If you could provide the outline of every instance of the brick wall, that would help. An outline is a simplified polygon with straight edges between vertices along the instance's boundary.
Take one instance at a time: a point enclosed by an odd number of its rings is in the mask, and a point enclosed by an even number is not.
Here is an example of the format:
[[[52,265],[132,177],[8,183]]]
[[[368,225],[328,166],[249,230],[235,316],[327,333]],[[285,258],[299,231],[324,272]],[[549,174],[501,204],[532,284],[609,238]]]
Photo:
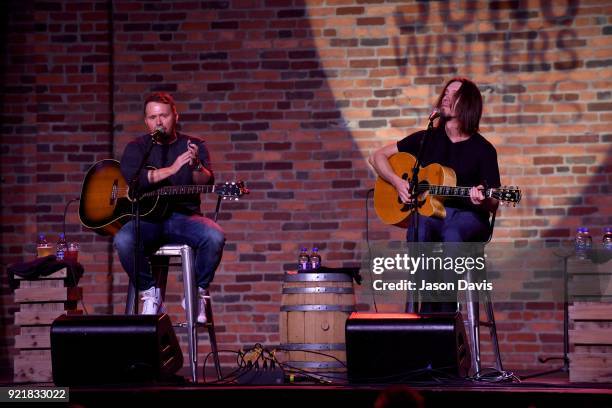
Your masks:
[[[600,239],[602,226],[611,224],[610,178],[612,85],[610,79],[612,2],[567,0],[562,2],[496,1],[401,2],[373,0],[86,1],[9,1],[3,56],[2,163],[2,266],[33,258],[36,232],[59,233],[65,204],[79,193],[83,174],[97,159],[120,156],[127,141],[142,132],[142,95],[155,90],[169,91],[177,99],[182,130],[207,139],[218,181],[244,179],[252,191],[245,200],[224,204],[220,222],[227,232],[228,243],[213,286],[216,319],[223,350],[260,342],[270,345],[278,342],[278,312],[283,271],[293,267],[299,246],[320,246],[326,266],[357,264],[365,247],[365,197],[375,178],[365,159],[371,151],[425,126],[430,107],[446,80],[455,75],[469,76],[480,85],[486,100],[482,132],[497,148],[504,184],[522,186],[524,199],[519,208],[500,210],[494,240],[570,240],[577,225],[590,226],[596,240]],[[497,313],[505,358],[511,368],[535,368],[538,353],[561,352],[561,306],[555,303],[542,305],[514,305]],[[121,312],[127,281],[108,240],[80,228],[74,203],[68,215],[67,233],[82,244],[84,301],[90,313]],[[3,277],[0,303],[2,366],[9,370],[14,336],[12,295]],[[403,232],[370,219],[371,240],[403,239]],[[180,284],[171,278],[169,304],[173,316],[180,314]],[[211,212],[215,198],[207,197],[204,209]]]

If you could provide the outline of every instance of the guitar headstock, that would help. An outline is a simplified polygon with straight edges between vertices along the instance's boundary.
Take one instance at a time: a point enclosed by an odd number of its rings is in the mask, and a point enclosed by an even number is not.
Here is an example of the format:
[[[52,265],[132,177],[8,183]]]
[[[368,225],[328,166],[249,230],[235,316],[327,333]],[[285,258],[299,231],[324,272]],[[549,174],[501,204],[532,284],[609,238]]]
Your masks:
[[[224,199],[233,200],[238,200],[242,195],[249,194],[249,190],[245,187],[245,183],[242,181],[235,182],[229,182],[221,183],[217,184],[214,191]]]
[[[501,186],[501,187],[493,189],[491,196],[501,201],[502,204],[512,205],[515,206],[521,201],[522,195],[521,190],[516,186]]]

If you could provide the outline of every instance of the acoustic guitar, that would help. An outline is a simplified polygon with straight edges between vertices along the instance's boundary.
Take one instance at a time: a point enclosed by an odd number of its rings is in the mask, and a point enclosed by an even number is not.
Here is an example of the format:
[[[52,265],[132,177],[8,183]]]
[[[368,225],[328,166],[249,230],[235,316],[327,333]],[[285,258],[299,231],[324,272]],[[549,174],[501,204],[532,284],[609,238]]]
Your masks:
[[[81,194],[79,213],[80,220],[83,225],[102,235],[114,235],[129,219],[132,215],[132,199],[129,194],[127,183],[120,171],[120,165],[117,160],[106,159],[98,162],[89,169],[84,179]],[[140,214],[145,218],[158,217],[164,214],[168,206],[167,200],[160,197],[205,193],[215,193],[225,199],[236,199],[249,192],[242,181],[221,183],[214,185],[195,185],[167,186],[142,194],[140,200]]]
[[[445,197],[462,197],[469,198],[470,187],[462,187],[456,186],[456,175],[453,169],[435,163],[419,169],[419,183],[415,190],[416,198],[413,203],[403,203],[400,198],[394,186],[380,177],[376,180],[374,195],[374,206],[377,214],[383,223],[405,228],[408,226],[408,218],[415,209],[423,216],[444,218],[446,214],[443,202]],[[390,165],[396,175],[409,181],[412,177],[412,170],[416,161],[415,157],[409,153],[399,152],[389,158]],[[483,191],[485,197],[494,197],[503,203],[517,205],[521,199],[521,191],[515,186],[503,186],[499,188],[488,188]]]

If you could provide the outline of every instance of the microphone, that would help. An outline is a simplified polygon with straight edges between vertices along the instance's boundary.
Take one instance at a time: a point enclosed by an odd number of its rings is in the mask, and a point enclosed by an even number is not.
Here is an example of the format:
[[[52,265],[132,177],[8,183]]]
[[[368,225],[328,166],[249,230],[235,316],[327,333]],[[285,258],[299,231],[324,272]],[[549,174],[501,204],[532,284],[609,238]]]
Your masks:
[[[155,129],[150,135],[155,142],[156,140],[156,142],[161,138],[165,137],[165,132],[163,127],[161,126],[159,126],[155,128]]]
[[[429,116],[429,122],[431,122],[440,116],[440,111],[437,107],[433,109]]]

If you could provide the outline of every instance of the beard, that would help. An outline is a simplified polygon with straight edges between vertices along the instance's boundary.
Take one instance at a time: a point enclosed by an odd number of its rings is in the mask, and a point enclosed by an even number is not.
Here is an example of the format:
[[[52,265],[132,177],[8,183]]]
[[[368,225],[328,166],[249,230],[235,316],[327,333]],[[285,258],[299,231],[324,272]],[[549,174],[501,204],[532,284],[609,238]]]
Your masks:
[[[451,120],[451,119],[455,118],[449,111],[449,110],[445,108],[441,108],[443,109],[440,109],[440,116],[442,120],[447,121]]]

